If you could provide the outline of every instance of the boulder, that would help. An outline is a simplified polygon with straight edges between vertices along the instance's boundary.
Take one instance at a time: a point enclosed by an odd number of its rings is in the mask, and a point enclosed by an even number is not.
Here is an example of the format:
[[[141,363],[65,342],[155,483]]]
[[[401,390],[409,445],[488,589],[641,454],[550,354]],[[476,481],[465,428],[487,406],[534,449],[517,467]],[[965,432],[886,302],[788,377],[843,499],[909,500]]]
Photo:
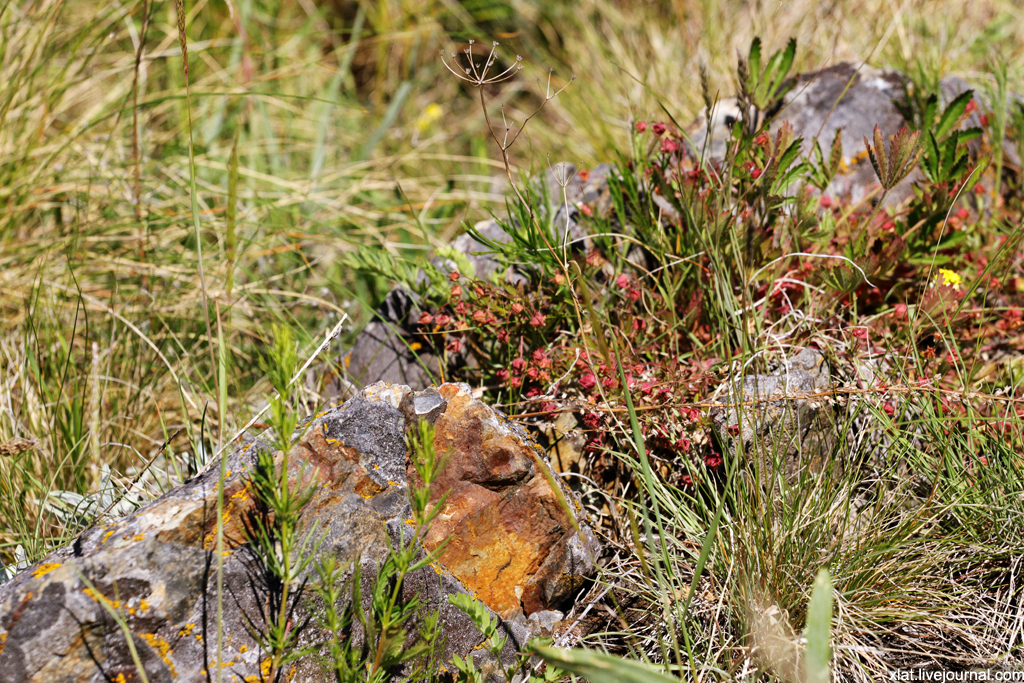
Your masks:
[[[757,459],[759,479],[770,476],[781,469],[788,481],[793,481],[807,468],[818,474],[826,463],[837,464],[831,457],[831,450],[836,442],[836,420],[828,394],[833,385],[826,358],[813,348],[805,348],[782,363],[775,373],[745,375],[722,385],[711,398],[722,405],[711,410],[711,419],[723,450],[729,453],[749,453]]]
[[[827,159],[837,128],[842,130],[842,166],[825,193],[831,196],[846,199],[856,204],[878,189],[879,183],[868,157],[863,139],[872,140],[875,125],[879,126],[886,141],[907,123],[897,104],[905,101],[909,78],[898,71],[848,63],[841,63],[824,69],[795,76],[791,81],[793,87],[783,97],[762,112],[751,112],[747,119],[759,124],[766,117],[769,121],[769,132],[773,137],[785,123],[792,126],[795,138],[803,139],[803,153],[808,156],[816,139]],[[728,98],[713,106],[710,116],[705,111],[691,127],[691,153],[716,161],[724,158],[730,129],[743,114],[736,98]],[[915,170],[887,195],[885,204],[898,204],[910,196],[914,184],[924,178],[919,170]],[[940,82],[942,106],[973,86],[960,78],[948,77]],[[975,99],[982,105],[961,123],[961,128],[981,126],[980,113],[986,109],[982,92],[975,91]],[[1015,146],[1008,140],[1004,142],[1005,162],[1019,171],[1020,160]],[[980,151],[979,144],[972,144],[972,152]]]
[[[445,638],[441,659],[451,668],[452,656],[473,653],[483,638],[466,616],[447,602],[447,595],[472,590],[499,619],[502,631],[509,638],[501,658],[508,664],[527,637],[551,629],[553,613],[571,599],[593,567],[598,546],[590,529],[582,524],[577,532],[551,486],[555,485],[576,512],[579,503],[553,474],[541,451],[519,427],[472,397],[466,385],[447,384],[416,393],[408,387],[375,383],[342,405],[308,419],[289,454],[289,471],[294,483],[316,487],[301,516],[301,526],[321,540],[314,553],[362,566],[365,596],[388,547],[412,537],[408,486],[416,477],[406,445],[406,431],[423,419],[434,422],[436,452],[450,456],[441,481],[435,483],[430,497],[435,503],[446,489],[451,493],[424,543],[428,549],[451,537],[438,561],[408,576],[402,587],[405,599],[420,598],[422,615],[439,610]],[[127,627],[150,682],[215,679],[217,596],[216,532],[218,469],[214,460],[201,474],[128,516],[104,526],[88,529],[73,543],[0,586],[0,682],[99,682],[140,680],[123,630],[106,608],[116,611]],[[225,681],[258,681],[267,661],[252,635],[270,584],[245,529],[258,504],[249,478],[264,443],[257,440],[229,455],[224,485],[223,656]],[[314,617],[319,607],[308,588],[294,603],[300,646],[315,646],[324,637]],[[322,681],[328,678],[315,657],[298,660],[285,678],[290,681]],[[352,635],[360,643],[363,636],[357,624]]]

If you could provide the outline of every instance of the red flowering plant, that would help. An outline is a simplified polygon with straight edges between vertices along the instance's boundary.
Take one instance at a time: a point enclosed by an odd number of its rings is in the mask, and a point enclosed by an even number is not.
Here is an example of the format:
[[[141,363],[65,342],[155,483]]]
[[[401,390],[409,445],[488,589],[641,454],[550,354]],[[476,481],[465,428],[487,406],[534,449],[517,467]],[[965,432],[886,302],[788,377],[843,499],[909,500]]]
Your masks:
[[[1019,242],[1001,243],[975,226],[986,213],[977,195],[959,199],[966,212],[949,212],[953,186],[964,195],[977,186],[969,176],[974,160],[962,165],[963,137],[939,136],[940,170],[961,173],[937,182],[927,174],[911,189],[905,202],[855,202],[836,188],[850,163],[872,164],[883,187],[871,197],[876,199],[912,176],[925,134],[911,130],[871,140],[864,161],[843,159],[842,135],[835,133],[829,155],[813,148],[807,159],[790,126],[741,118],[728,134],[725,157],[711,161],[689,150],[671,123],[648,121],[635,125],[636,157],[601,174],[589,174],[587,201],[575,199],[564,176],[569,206],[559,213],[560,188],[531,185],[532,211],[514,196],[500,225],[509,239],[497,241],[471,230],[498,265],[494,275],[481,279],[460,265],[457,279],[444,273],[420,320],[424,338],[447,359],[459,354],[467,361],[445,375],[485,389],[490,400],[542,433],[558,428],[572,433],[582,456],[572,467],[612,491],[622,491],[631,475],[617,455],[631,450],[634,436],[625,405],[629,396],[655,472],[674,484],[718,482],[725,463],[708,432],[707,408],[696,408],[724,378],[717,370],[742,360],[745,372],[763,372],[775,343],[799,348],[819,333],[845,347],[844,352],[862,361],[895,348],[905,350],[909,378],[938,375],[936,386],[951,385],[957,368],[972,367],[973,346],[937,334],[963,331],[980,307],[999,305],[999,314],[984,313],[986,334],[1003,339],[1019,334],[1021,302],[1016,271],[1004,273]],[[903,419],[906,404],[893,388],[870,404],[895,421]],[[751,99],[773,82],[762,70],[747,83]],[[943,275],[939,268],[961,274],[958,284]]]

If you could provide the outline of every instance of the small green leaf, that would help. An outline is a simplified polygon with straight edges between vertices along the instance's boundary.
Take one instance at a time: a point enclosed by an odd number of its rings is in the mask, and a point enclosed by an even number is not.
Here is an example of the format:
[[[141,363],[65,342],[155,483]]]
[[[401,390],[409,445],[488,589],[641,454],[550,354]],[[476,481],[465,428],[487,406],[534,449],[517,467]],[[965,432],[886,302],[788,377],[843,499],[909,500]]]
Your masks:
[[[752,78],[757,79],[761,73],[760,61],[761,63],[761,41],[759,37],[755,37],[752,42],[749,53],[749,57],[748,61]]]
[[[792,142],[780,158],[778,162],[778,168],[780,172],[784,172],[796,159],[800,155],[803,139],[799,138]]]
[[[936,127],[935,132],[937,138],[942,139],[951,131],[965,111],[968,104],[973,97],[974,90],[967,90],[959,95],[951,101],[944,111]]]
[[[796,38],[791,37],[788,42],[782,57],[779,67],[779,84],[788,74],[794,61],[797,44]]]
[[[973,127],[959,131],[959,140],[961,144],[966,143],[979,137],[982,135],[982,130],[978,127]]]
[[[829,180],[834,177],[840,166],[842,161],[842,128],[837,127],[833,141],[830,155],[829,168]]]
[[[961,230],[956,230],[947,238],[934,247],[936,251],[945,250],[957,246],[968,238],[968,233]]]
[[[805,635],[807,642],[805,665],[805,683],[828,683],[830,678],[829,674],[831,655],[830,643],[832,614],[832,586],[828,570],[824,568],[819,571],[815,580],[811,598],[809,602]]]
[[[922,130],[928,130],[934,123],[938,104],[937,95],[933,94],[929,96],[926,102],[922,122]]]

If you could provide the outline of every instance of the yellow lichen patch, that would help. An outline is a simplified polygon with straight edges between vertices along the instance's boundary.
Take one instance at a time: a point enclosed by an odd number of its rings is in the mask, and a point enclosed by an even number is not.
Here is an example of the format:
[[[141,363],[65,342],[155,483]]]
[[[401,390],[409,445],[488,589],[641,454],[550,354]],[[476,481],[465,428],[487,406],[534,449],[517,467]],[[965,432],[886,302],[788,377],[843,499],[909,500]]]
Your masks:
[[[860,151],[848,160],[845,156],[842,158],[838,169],[840,174],[845,174],[854,166],[868,158],[868,152],[867,149]]]
[[[169,656],[171,652],[170,644],[165,640],[155,634],[150,634],[142,633],[141,636],[148,645],[155,650],[160,658],[167,666],[172,677],[176,677],[176,671],[174,665]]]
[[[239,649],[239,654],[244,653],[248,651],[248,646],[243,644]]]
[[[112,600],[109,599],[100,593],[89,588],[85,588],[84,593],[96,601],[105,603],[113,609],[115,610],[119,610],[121,606],[120,601]]]
[[[53,571],[61,566],[61,563],[48,562],[40,565],[32,573],[34,578],[39,578]]]
[[[6,646],[6,642],[8,635],[7,633],[0,633],[0,653],[2,653]]]
[[[187,623],[184,628],[180,629],[178,633],[179,637],[185,637],[189,636],[196,626],[196,624],[192,623]]]
[[[104,536],[101,541],[101,543],[104,543],[117,531],[114,529],[109,530]]]
[[[237,662],[236,660],[232,660],[230,661],[222,661],[218,668],[222,669],[234,666]]]
[[[123,673],[118,673],[116,677],[113,679],[115,683],[126,683],[126,679]]]
[[[214,529],[204,536],[203,547],[206,550],[210,550],[215,547],[216,535],[216,530]],[[228,522],[230,519],[230,511],[224,511],[222,518],[222,527],[226,527]]]
[[[134,542],[138,542],[144,540],[145,536],[140,534],[136,534],[138,535],[133,536],[131,540]]]

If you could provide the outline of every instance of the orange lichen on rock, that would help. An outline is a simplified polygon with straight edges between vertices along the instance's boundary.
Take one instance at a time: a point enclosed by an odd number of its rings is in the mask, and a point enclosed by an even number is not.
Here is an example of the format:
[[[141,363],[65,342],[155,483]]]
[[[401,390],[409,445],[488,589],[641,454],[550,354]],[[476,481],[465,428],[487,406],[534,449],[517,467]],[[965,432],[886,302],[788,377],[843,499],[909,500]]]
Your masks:
[[[445,412],[435,421],[435,448],[438,453],[450,453],[449,463],[432,491],[431,500],[436,502],[446,491],[450,494],[423,543],[431,550],[451,536],[439,560],[488,606],[506,618],[520,608],[527,614],[548,608],[549,590],[537,583],[546,583],[551,578],[540,572],[556,547],[576,532],[540,467],[548,466],[532,452],[533,443],[482,402],[474,399],[459,385],[445,384],[437,390],[448,402]]]

